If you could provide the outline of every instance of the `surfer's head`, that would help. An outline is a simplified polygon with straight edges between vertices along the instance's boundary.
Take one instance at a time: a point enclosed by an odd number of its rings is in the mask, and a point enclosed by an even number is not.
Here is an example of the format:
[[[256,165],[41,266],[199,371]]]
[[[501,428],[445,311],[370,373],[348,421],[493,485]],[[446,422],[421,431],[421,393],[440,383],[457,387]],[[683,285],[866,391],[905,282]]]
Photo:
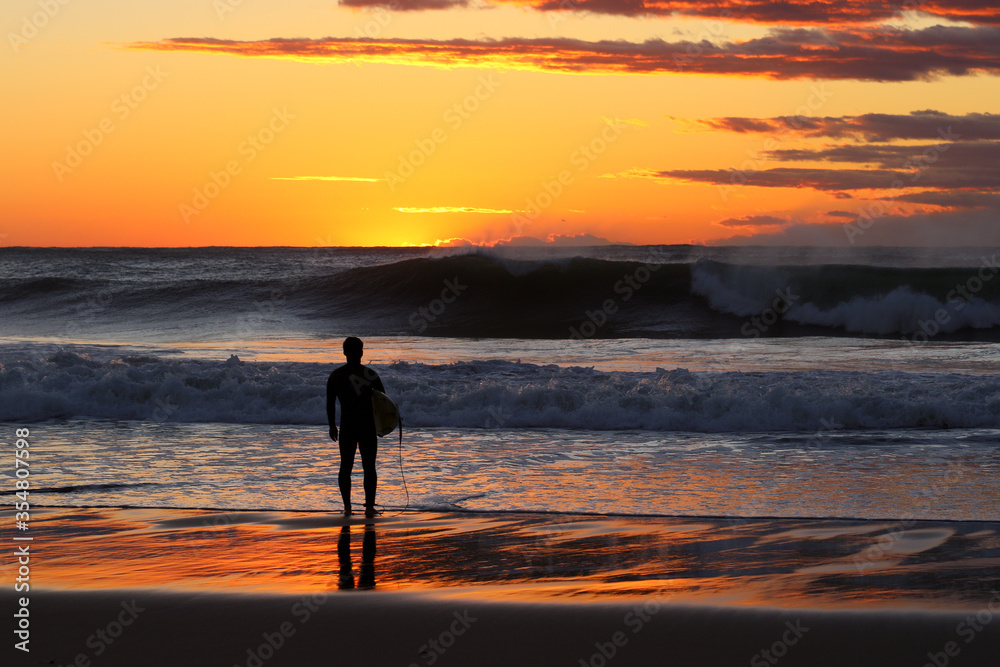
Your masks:
[[[349,362],[359,362],[363,355],[363,343],[361,339],[352,336],[345,339],[343,345],[343,352]]]

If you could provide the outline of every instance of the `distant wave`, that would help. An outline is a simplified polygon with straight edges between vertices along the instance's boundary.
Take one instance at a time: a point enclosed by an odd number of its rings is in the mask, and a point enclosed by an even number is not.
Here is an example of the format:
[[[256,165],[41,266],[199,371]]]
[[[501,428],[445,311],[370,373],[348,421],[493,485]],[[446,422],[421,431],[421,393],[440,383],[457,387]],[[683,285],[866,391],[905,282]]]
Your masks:
[[[286,274],[272,268],[264,278],[245,267],[243,275],[179,273],[146,281],[138,269],[108,270],[70,278],[55,275],[0,279],[0,303],[9,314],[0,334],[42,334],[68,337],[89,333],[188,331],[238,341],[276,335],[354,331],[362,335],[409,335],[524,338],[625,337],[721,338],[749,336],[835,335],[930,336],[1000,340],[1000,281],[990,268],[912,268],[822,264],[778,266],[733,264],[703,258],[693,262],[659,262],[660,256],[650,252],[645,261],[573,257],[519,260],[479,252],[432,258],[420,257],[385,264]]]
[[[821,434],[837,428],[894,428],[927,427],[1000,428],[1000,385],[993,376],[891,372],[846,372],[691,373],[683,369],[648,372],[602,372],[590,368],[547,366],[501,361],[485,361],[434,365],[399,363],[378,367],[390,394],[398,401],[407,427],[514,428],[559,428],[601,430],[677,430],[703,432],[795,431]],[[0,366],[0,421],[27,422],[61,418],[88,417],[155,421],[325,425],[325,381],[331,365],[311,363],[259,363],[162,360],[152,356],[119,358],[100,363],[68,349],[52,355],[7,362]]]

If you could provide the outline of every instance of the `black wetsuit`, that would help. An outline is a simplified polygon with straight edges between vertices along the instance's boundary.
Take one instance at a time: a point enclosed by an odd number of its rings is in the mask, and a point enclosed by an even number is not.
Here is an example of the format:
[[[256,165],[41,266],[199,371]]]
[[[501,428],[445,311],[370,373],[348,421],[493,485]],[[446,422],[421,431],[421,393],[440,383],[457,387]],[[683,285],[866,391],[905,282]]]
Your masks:
[[[367,508],[374,504],[377,482],[375,463],[378,442],[375,426],[372,402],[372,389],[384,392],[382,381],[374,370],[359,363],[350,362],[332,371],[327,383],[327,413],[330,426],[336,426],[336,400],[340,401],[342,414],[339,431],[339,445],[341,460],[338,481],[345,507],[350,507],[351,478],[356,452],[360,449],[364,474],[364,486]]]

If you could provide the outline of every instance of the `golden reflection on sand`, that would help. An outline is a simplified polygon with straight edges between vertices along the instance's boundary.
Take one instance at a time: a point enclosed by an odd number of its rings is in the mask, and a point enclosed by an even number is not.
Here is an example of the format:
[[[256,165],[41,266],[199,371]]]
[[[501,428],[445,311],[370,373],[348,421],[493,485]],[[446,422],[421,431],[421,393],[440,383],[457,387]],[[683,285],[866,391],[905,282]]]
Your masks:
[[[541,514],[414,513],[370,518],[323,513],[261,512],[217,512],[196,510],[39,508],[33,530],[32,552],[40,564],[31,586],[55,589],[155,588],[161,589],[292,593],[355,589],[433,591],[441,596],[484,595],[488,597],[594,599],[642,596],[743,606],[969,606],[1000,587],[996,556],[997,528],[991,524],[904,525],[886,522],[606,517]]]

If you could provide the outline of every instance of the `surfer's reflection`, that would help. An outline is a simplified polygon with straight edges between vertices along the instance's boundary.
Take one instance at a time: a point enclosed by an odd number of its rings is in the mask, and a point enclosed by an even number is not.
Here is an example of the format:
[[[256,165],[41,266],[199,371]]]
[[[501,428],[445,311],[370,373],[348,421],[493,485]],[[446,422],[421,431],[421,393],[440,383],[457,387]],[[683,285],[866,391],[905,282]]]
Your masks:
[[[374,524],[370,523],[365,525],[362,543],[362,558],[359,578],[357,584],[357,588],[368,589],[375,587],[375,572],[376,538]],[[338,587],[341,590],[355,589],[355,584],[351,554],[351,525],[344,525],[341,529],[338,541],[339,580]]]

